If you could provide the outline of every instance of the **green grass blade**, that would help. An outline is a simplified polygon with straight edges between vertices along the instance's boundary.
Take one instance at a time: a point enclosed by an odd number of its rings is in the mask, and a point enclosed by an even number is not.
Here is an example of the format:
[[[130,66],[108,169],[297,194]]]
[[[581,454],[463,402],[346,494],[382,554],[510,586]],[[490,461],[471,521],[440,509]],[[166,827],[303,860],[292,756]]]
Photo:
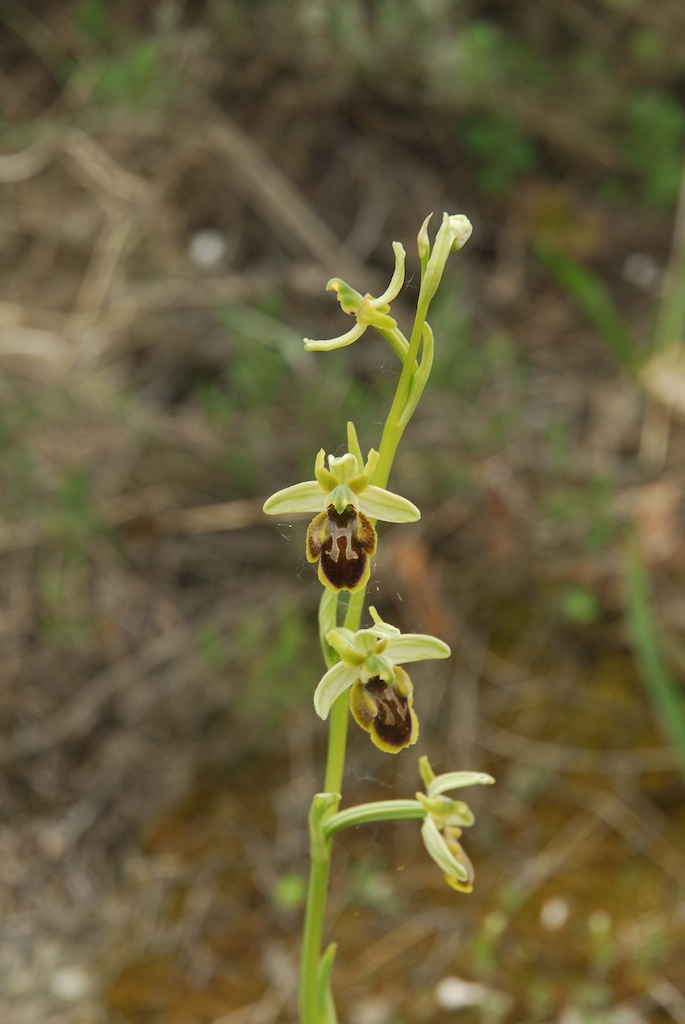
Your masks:
[[[627,625],[636,660],[647,691],[663,731],[673,744],[678,755],[682,772],[685,777],[685,700],[676,681],[671,674],[663,655],[653,611],[648,574],[639,552],[636,541],[632,541],[628,546],[625,568],[625,577],[627,592]]]
[[[629,371],[634,370],[638,360],[638,351],[635,340],[629,331],[608,290],[596,274],[574,258],[548,244],[538,244],[535,249],[540,262],[574,300],[597,329],[622,368]]]

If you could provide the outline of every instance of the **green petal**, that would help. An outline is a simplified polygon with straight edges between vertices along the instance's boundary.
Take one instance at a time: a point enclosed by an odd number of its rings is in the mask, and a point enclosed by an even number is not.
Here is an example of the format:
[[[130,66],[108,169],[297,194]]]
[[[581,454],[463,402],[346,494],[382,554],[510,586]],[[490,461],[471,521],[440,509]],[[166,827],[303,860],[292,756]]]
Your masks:
[[[300,513],[318,513],[324,509],[324,496],[318,482],[314,480],[304,482],[279,490],[269,497],[264,504],[263,511],[270,515],[288,515]]]
[[[327,634],[326,638],[328,643],[336,649],[340,654],[341,645],[340,641],[349,648],[355,649],[355,633],[345,627],[336,627],[335,630],[331,630],[332,636]]]
[[[409,500],[385,489],[374,485],[370,485],[359,494],[359,507],[362,512],[371,518],[394,523],[405,523],[418,521],[421,516],[420,510]]]
[[[380,458],[380,455],[378,451],[372,448],[369,452],[367,461],[364,467],[364,473],[370,478],[372,478]]]
[[[333,704],[337,698],[354,684],[359,674],[358,668],[351,668],[340,662],[327,671],[318,685],[314,695],[314,705],[316,712],[324,721],[327,717]]]
[[[328,340],[320,340],[304,339],[304,346],[307,351],[328,351],[347,346],[356,341],[364,332],[368,325],[362,324],[357,324],[348,332],[335,338]]]
[[[389,640],[386,652],[393,661],[400,664],[424,660],[448,658],[451,653],[449,646],[439,639],[429,635],[413,634],[403,634],[396,638]]]
[[[322,490],[328,493],[334,489],[340,481],[336,475],[326,468],[325,463],[325,452],[323,448],[318,451],[315,463],[315,477]]]
[[[344,663],[349,667],[358,667],[363,664],[366,655],[355,647],[355,635],[345,628],[332,630],[327,634],[326,639],[329,644],[336,652]]]

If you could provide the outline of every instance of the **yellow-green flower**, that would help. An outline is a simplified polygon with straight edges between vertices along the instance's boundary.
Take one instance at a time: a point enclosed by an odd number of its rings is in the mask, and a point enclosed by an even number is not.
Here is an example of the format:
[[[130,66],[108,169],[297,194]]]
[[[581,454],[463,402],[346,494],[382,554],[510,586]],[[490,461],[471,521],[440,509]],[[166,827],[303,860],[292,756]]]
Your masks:
[[[335,291],[344,312],[355,317],[356,325],[345,334],[326,341],[318,340],[304,339],[305,348],[309,351],[326,351],[343,347],[351,344],[361,337],[369,326],[374,326],[380,330],[394,331],[398,322],[389,315],[390,303],[399,294],[404,282],[405,251],[400,242],[393,242],[393,249],[395,257],[395,267],[388,289],[375,299],[369,293],[362,295],[339,278],[330,279],[325,290]]]
[[[370,482],[378,462],[379,453],[371,449],[365,467],[361,470],[356,456],[349,452],[340,457],[328,456],[328,469],[325,464],[325,452],[321,448],[315,460],[315,479],[287,487],[273,494],[264,504],[264,511],[269,515],[288,516],[299,513],[317,513],[307,531],[306,555],[310,562],[318,562],[318,575],[322,584],[333,591],[357,591],[367,583],[370,573],[370,559],[376,552],[377,536],[372,520],[400,523],[414,522],[420,518],[420,511],[411,501]]]
[[[384,751],[394,753],[415,743],[418,737],[419,725],[413,706],[413,687],[409,677],[399,664],[421,660],[446,658],[451,654],[448,645],[433,636],[418,634],[401,634],[399,629],[381,620],[373,607],[369,609],[375,624],[371,628],[351,631],[342,627],[327,632],[326,639],[341,659],[321,679],[314,696],[315,709],[321,718],[326,719],[335,700],[349,688],[350,692],[350,709],[355,720],[370,736],[375,745]]]
[[[422,825],[422,837],[428,853],[444,872],[446,882],[457,891],[468,893],[472,891],[474,880],[474,868],[468,856],[459,842],[463,828],[473,824],[475,818],[467,804],[444,796],[444,792],[475,784],[491,784],[495,780],[485,773],[464,771],[448,773],[435,776],[425,755],[420,760],[420,771],[426,787],[426,793],[417,793],[416,797],[427,813]]]

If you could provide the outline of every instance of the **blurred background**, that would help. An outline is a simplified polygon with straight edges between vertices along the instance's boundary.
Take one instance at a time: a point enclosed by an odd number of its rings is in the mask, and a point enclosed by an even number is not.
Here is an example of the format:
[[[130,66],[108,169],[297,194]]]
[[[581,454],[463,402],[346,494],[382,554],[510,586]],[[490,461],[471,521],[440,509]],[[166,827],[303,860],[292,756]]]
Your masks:
[[[260,504],[272,490],[311,476],[316,450],[340,451],[347,418],[354,418],[364,452],[376,444],[398,373],[392,352],[369,331],[352,349],[305,356],[302,337],[332,337],[350,328],[324,284],[333,274],[377,295],[390,278],[393,239],[408,249],[407,287],[393,310],[405,327],[417,294],[416,232],[429,211],[465,212],[475,224],[472,240],[451,262],[431,313],[437,368],[389,483],[424,509],[416,527],[383,527],[370,592],[384,619],[449,640],[455,657],[413,671],[422,734],[417,748],[386,758],[352,728],[347,800],[412,796],[418,786],[417,755],[429,752],[434,768],[489,770],[498,785],[469,795],[478,820],[464,840],[478,875],[472,896],[448,891],[413,822],[343,833],[336,845],[329,922],[340,945],[335,975],[341,1019],[352,1024],[435,1024],[442,1021],[685,1022],[685,719],[684,362],[681,356],[685,297],[685,225],[676,218],[685,142],[685,7],[681,0],[520,0],[515,4],[467,0],[260,0],[5,0],[0,8],[0,449],[0,911],[0,1020],[17,1024],[292,1024],[307,855],[306,812],[322,778],[325,730],[310,702],[322,669],[314,635],[320,586],[304,557],[304,524],[267,521]]]

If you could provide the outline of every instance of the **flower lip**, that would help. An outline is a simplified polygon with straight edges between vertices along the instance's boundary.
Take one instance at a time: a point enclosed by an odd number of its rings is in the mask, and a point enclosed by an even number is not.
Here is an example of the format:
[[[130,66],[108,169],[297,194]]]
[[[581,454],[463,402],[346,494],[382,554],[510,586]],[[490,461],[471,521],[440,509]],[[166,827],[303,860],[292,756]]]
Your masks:
[[[376,552],[377,534],[369,519],[350,504],[345,505],[339,513],[332,503],[326,510],[315,517],[307,530],[307,557],[310,562],[319,561],[318,575],[323,585],[335,591],[346,590],[355,592],[365,585],[370,575],[370,558]]]
[[[359,679],[353,685],[350,696],[350,710],[355,720],[370,736],[375,745],[385,752],[396,753],[417,742],[419,730],[418,720],[413,709],[413,688],[408,675],[400,668],[395,668],[393,684],[378,676],[372,676],[366,683]]]

